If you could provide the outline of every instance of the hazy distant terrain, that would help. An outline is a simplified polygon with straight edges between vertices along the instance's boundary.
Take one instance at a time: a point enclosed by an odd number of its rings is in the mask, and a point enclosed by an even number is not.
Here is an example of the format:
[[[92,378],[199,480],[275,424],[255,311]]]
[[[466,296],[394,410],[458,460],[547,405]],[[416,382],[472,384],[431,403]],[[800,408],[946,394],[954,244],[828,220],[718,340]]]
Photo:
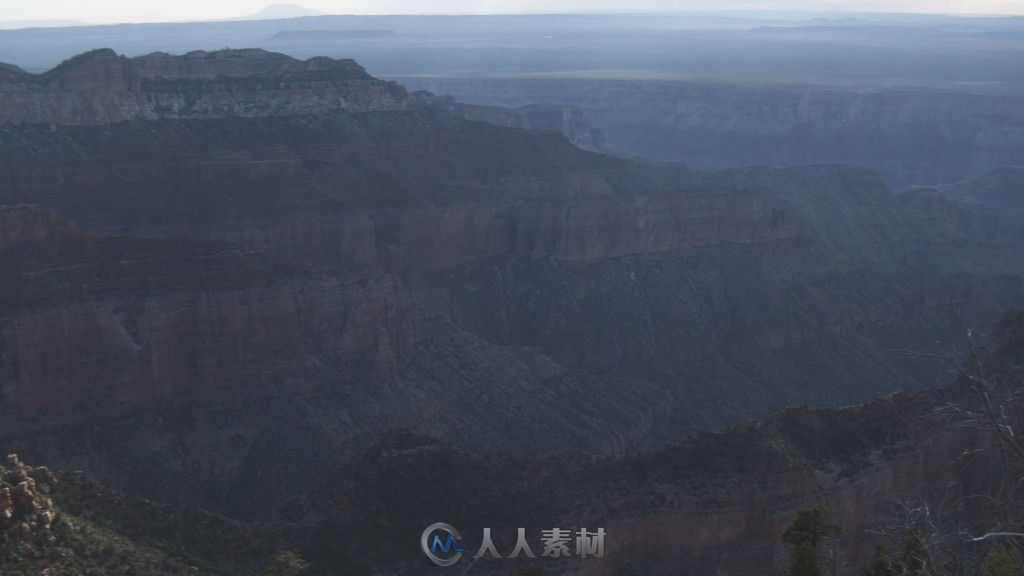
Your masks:
[[[405,78],[400,81],[411,88],[453,95],[462,102],[515,107],[544,102],[577,108],[613,150],[657,160],[681,161],[694,168],[726,168],[753,165],[846,164],[871,168],[880,172],[890,186],[931,185],[975,177],[1000,166],[1024,164],[1024,97],[1007,94],[976,94],[924,88],[892,88],[846,89],[810,86],[763,86],[645,80],[440,78]]]
[[[710,79],[742,82],[809,83],[851,86],[927,85],[976,91],[1020,91],[1024,85],[1024,18],[971,18],[875,16],[803,19],[796,17],[737,17],[706,15],[638,14],[620,15],[451,16],[323,16],[274,20],[97,26],[9,31],[0,34],[0,60],[34,71],[47,70],[71,54],[105,46],[130,56],[156,51],[179,52],[227,47],[261,47],[305,58],[318,55],[355,58],[376,76],[538,77],[589,78]]]
[[[578,108],[614,150],[623,155],[682,162],[696,168],[723,168],[756,165],[846,164],[879,170],[890,186],[929,185],[975,177],[1000,166],[1024,163],[1024,18],[887,15],[822,16],[768,13],[735,15],[640,14],[492,16],[324,16],[168,24],[122,25],[0,31],[0,60],[39,73],[72,54],[103,46],[131,56],[159,51],[179,53],[228,47],[260,47],[302,58],[322,55],[357,59],[372,74],[473,104],[520,107],[547,103]]]

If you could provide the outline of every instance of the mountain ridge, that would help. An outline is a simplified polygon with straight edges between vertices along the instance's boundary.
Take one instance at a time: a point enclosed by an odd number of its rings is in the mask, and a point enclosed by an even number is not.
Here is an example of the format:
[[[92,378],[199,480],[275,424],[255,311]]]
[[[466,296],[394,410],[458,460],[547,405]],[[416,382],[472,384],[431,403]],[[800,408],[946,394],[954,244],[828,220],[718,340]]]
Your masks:
[[[120,56],[110,49],[97,49],[76,56],[39,75],[10,70],[0,81],[0,124],[42,123],[63,125],[112,123],[140,119],[307,114],[329,110],[382,110],[410,108],[416,102],[396,83],[374,79],[352,59],[338,60],[322,57],[298,60],[282,54],[256,49],[195,51],[178,57],[160,52],[129,58]]]

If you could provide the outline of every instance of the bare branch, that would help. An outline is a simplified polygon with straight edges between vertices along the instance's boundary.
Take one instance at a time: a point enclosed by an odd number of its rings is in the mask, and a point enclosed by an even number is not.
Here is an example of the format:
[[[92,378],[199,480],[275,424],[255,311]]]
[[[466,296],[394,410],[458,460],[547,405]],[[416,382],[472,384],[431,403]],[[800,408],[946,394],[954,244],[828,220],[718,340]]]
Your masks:
[[[971,538],[972,541],[977,542],[982,542],[993,539],[1002,538],[1017,538],[1024,539],[1024,533],[1018,532],[991,532],[980,536]]]

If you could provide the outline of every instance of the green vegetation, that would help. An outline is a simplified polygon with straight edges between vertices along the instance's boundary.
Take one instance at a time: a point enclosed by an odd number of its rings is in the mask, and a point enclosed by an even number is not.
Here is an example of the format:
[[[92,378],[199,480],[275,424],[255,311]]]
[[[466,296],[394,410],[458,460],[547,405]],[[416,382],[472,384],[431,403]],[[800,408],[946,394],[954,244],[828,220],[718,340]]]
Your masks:
[[[60,514],[54,522],[49,532],[36,534],[26,540],[9,535],[0,542],[0,565],[7,576],[27,576],[46,573],[64,576],[164,576],[181,575],[198,576],[207,573],[198,570],[160,550],[136,543],[108,530],[77,517]]]
[[[822,509],[816,508],[799,512],[793,523],[783,534],[783,542],[789,546],[790,550],[789,564],[787,574],[791,576],[821,576],[822,572],[821,567],[820,552],[826,540],[836,538],[841,530],[840,526],[831,523]]]
[[[1006,544],[999,544],[990,550],[985,559],[979,572],[979,576],[1024,576],[1024,566],[1021,561],[1019,554],[1010,546]]]
[[[270,565],[266,572],[266,576],[298,576],[302,574],[310,568],[310,564],[303,559],[299,554],[291,551],[286,551],[276,554],[271,560]]]

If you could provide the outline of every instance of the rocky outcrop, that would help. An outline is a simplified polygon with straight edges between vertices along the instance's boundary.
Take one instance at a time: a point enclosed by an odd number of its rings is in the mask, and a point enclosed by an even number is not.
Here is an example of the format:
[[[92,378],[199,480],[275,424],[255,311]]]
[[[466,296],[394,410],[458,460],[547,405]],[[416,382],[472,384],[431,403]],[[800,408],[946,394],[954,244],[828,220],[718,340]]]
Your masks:
[[[13,72],[0,79],[0,124],[98,124],[144,119],[307,114],[335,110],[375,110],[408,108],[414,102],[399,85],[370,77],[355,61],[318,58],[300,61],[287,56],[254,49],[246,50],[197,51],[180,56],[158,53],[132,58],[121,57],[108,48],[82,54],[41,75]]]
[[[5,574],[97,574],[132,573],[160,576],[190,574],[206,576],[253,576],[261,573],[275,551],[291,548],[299,529],[270,529],[257,525],[246,525],[194,509],[175,508],[132,497],[103,486],[80,471],[63,471],[59,478],[45,467],[30,467],[13,454],[0,463],[0,564]]]
[[[0,124],[95,125],[135,120],[302,115],[339,111],[395,110],[440,107],[470,119],[509,127],[562,133],[579,147],[597,151],[606,151],[602,135],[591,127],[577,108],[557,106],[529,106],[514,110],[464,105],[426,93],[408,94],[399,84],[375,79],[353,60],[322,57],[298,60],[282,54],[256,49],[194,51],[181,56],[158,52],[132,58],[121,56],[106,48],[78,55],[47,72],[36,76],[0,62]]]
[[[30,467],[21,462],[17,455],[9,454],[0,466],[0,542],[10,539],[29,540],[34,536],[48,532],[55,517],[53,502],[49,495],[57,484],[57,478],[45,467]]]

